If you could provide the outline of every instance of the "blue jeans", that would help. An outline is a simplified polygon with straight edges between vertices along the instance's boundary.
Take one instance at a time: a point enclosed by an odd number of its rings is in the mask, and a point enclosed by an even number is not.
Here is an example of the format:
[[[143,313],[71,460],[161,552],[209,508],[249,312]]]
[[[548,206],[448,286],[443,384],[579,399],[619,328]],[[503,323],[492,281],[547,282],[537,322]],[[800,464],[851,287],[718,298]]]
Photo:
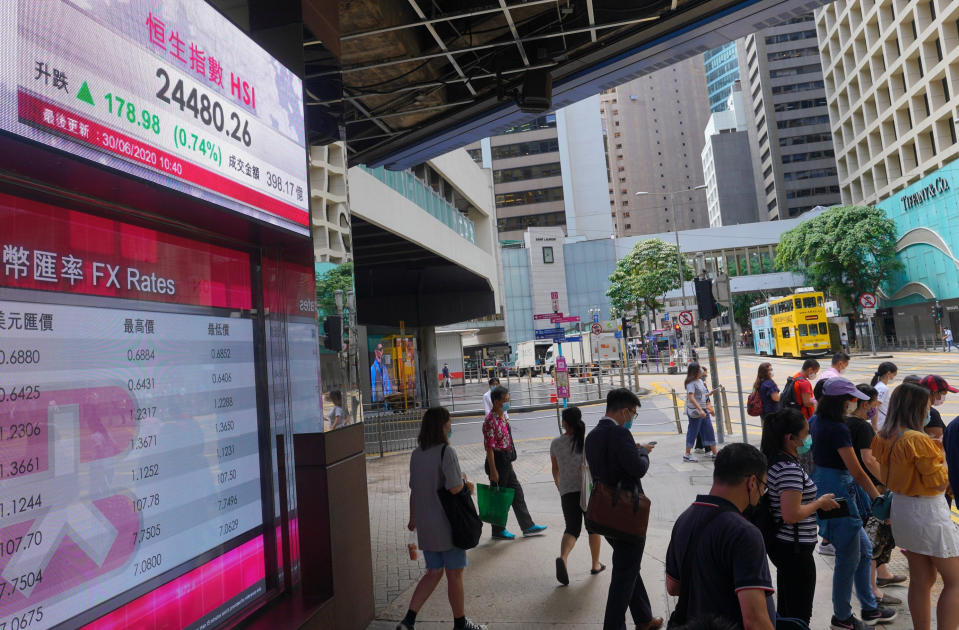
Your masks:
[[[848,471],[816,465],[812,476],[817,485],[819,496],[832,492],[836,498],[846,498],[851,516],[819,521],[822,536],[831,542],[836,549],[832,594],[834,616],[841,620],[847,619],[852,615],[851,598],[853,585],[863,610],[875,610],[877,605],[872,589],[871,577],[872,545],[862,525],[855,495],[850,492],[853,481]]]
[[[705,417],[695,418],[687,415],[689,422],[686,437],[686,447],[691,449],[695,445],[697,436],[701,436],[703,445],[708,448],[716,444],[715,436],[711,421],[711,417],[708,412]]]

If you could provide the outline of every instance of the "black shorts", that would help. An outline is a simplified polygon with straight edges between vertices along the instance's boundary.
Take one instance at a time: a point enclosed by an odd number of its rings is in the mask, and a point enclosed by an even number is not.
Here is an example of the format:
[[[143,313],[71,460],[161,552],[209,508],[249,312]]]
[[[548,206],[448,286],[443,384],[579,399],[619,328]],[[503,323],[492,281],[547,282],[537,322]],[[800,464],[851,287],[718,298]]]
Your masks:
[[[565,521],[565,533],[577,538],[579,537],[582,531],[584,520],[584,513],[580,506],[581,492],[573,492],[561,495],[561,501],[562,509]],[[587,534],[592,533],[587,529]]]

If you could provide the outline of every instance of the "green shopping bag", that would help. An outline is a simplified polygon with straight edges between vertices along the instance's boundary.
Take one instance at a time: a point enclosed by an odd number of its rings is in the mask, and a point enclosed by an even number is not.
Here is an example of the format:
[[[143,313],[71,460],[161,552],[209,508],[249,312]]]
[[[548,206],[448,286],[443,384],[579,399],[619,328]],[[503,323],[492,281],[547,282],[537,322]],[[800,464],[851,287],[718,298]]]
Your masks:
[[[480,484],[476,484],[478,505],[480,520],[502,528],[506,526],[509,511],[514,498],[514,489]]]

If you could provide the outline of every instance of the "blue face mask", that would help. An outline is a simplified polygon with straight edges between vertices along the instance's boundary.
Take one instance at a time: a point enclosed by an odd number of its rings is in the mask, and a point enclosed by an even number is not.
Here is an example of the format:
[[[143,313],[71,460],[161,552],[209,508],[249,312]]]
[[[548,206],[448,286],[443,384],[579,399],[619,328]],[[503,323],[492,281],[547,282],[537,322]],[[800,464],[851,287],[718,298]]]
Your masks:
[[[799,455],[803,455],[809,452],[812,446],[813,440],[811,435],[808,435],[804,440],[802,445],[798,446],[797,452]]]
[[[630,430],[632,427],[633,423],[633,419],[632,418],[629,420],[624,424],[624,428],[627,428],[625,429]]]
[[[924,421],[923,424],[923,428],[927,427],[931,422],[932,420],[931,412]]]
[[[445,434],[448,440],[451,436],[453,432],[453,428],[451,424],[449,431]]]
[[[504,411],[508,411],[510,408],[510,402],[505,402],[504,404],[503,402],[502,409]]]

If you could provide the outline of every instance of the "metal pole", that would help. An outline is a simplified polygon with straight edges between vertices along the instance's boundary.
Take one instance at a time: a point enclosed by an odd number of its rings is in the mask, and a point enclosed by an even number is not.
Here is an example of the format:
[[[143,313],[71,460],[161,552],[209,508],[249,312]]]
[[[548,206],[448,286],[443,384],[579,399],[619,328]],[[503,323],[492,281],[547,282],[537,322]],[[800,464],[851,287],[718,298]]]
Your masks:
[[[873,331],[873,317],[869,316],[867,319],[868,323],[868,328],[870,340],[872,356],[876,356],[876,349],[874,336]]]
[[[555,361],[554,364],[554,374],[553,372],[554,380],[554,387],[558,387],[558,371],[555,367]],[[563,350],[562,348],[563,342],[555,342],[558,348],[558,357],[563,357]],[[563,408],[567,407],[568,403],[567,399],[563,397]],[[567,370],[567,379],[569,373]],[[557,405],[557,412],[559,408]]]
[[[683,432],[679,414],[678,400],[676,392],[674,388],[671,388],[671,397],[672,395],[674,413],[676,426],[678,434],[682,434]]]
[[[625,331],[623,331],[621,326],[620,335],[620,348],[621,352],[620,363],[620,382],[621,388],[625,388],[625,376],[624,369],[626,358],[625,346],[624,339]]]
[[[727,289],[729,297],[729,314],[731,334],[731,340],[733,352],[740,416],[743,439],[744,443],[748,443],[747,429],[741,373],[741,369],[738,351],[738,335],[736,331],[736,324],[734,316],[732,292],[731,291],[729,276],[726,274],[723,280],[727,285]],[[729,420],[727,407],[727,421]]]
[[[706,328],[708,352],[710,367],[712,385],[713,389],[718,389],[720,385],[718,378],[718,374],[712,325],[711,320],[706,320]],[[716,406],[716,426],[717,440],[719,444],[725,443],[725,436],[722,418],[722,411],[721,406]]]

